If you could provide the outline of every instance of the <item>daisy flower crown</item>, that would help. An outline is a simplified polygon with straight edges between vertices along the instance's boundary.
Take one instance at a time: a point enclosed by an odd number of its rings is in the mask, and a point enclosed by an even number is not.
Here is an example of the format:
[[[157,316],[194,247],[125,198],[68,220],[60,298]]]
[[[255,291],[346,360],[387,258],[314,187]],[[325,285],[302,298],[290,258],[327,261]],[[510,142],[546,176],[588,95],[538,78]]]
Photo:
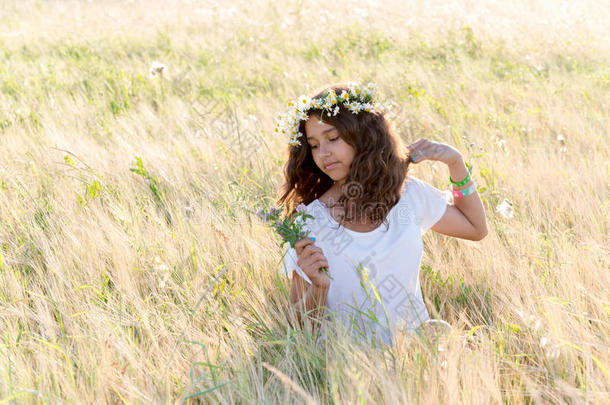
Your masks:
[[[372,83],[368,83],[365,87],[358,83],[348,82],[348,91],[343,90],[341,94],[336,94],[335,90],[330,88],[325,91],[318,97],[312,98],[302,95],[296,100],[288,103],[289,108],[286,113],[281,114],[275,129],[275,134],[282,134],[288,137],[288,144],[293,146],[302,145],[298,138],[304,134],[299,131],[300,122],[309,120],[308,111],[312,109],[322,110],[322,120],[324,113],[335,116],[340,112],[340,104],[357,115],[360,111],[371,112],[379,110],[384,106],[373,104],[373,97],[376,92],[376,86]]]

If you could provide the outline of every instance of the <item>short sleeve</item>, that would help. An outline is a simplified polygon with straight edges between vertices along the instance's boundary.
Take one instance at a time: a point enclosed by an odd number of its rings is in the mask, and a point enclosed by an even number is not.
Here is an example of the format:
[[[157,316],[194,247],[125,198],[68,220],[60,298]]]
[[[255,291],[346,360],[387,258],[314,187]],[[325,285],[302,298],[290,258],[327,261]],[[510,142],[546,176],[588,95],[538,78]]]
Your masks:
[[[414,183],[420,204],[420,214],[421,220],[420,227],[423,234],[438,222],[444,214],[447,208],[448,200],[445,193],[424,181],[411,177],[411,179]]]
[[[285,245],[287,249],[285,249],[285,253],[283,261],[282,269],[282,273],[291,277],[293,270],[296,270],[299,275],[307,282],[310,284],[312,283],[308,277],[302,269],[298,266],[297,262],[298,258],[297,257],[296,250],[287,243]]]

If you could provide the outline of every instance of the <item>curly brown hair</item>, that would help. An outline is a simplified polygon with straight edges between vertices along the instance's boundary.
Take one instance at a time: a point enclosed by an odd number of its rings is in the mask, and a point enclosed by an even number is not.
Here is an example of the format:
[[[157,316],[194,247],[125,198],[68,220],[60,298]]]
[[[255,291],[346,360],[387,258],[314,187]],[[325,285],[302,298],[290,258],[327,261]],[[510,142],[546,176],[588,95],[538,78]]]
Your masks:
[[[351,164],[348,176],[337,204],[341,206],[343,214],[338,224],[353,222],[358,218],[365,218],[375,224],[382,222],[389,228],[386,216],[393,206],[398,203],[410,162],[407,149],[400,138],[393,131],[391,122],[383,111],[361,112],[354,114],[341,104],[339,113],[335,116],[317,109],[309,109],[309,117],[323,117],[324,122],[335,127],[343,140],[354,148],[356,154]],[[288,158],[284,166],[285,181],[279,193],[278,206],[283,205],[287,216],[292,217],[300,203],[309,204],[321,196],[334,184],[333,180],[318,167],[314,161],[310,146],[306,141],[299,145],[288,145]],[[349,89],[345,83],[338,83],[321,88],[314,93],[314,99],[323,97],[327,89],[332,88],[338,94]],[[305,135],[305,121],[301,121],[299,131]]]

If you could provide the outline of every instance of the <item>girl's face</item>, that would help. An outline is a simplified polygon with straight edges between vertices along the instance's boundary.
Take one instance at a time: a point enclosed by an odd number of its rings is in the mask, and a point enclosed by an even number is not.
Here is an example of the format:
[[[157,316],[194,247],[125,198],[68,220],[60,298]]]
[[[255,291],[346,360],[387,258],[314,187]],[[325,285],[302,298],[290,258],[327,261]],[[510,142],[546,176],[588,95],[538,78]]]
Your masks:
[[[317,166],[333,180],[340,185],[344,184],[348,176],[349,172],[350,166],[355,156],[355,149],[341,138],[336,128],[326,123],[319,124],[319,117],[311,115],[305,124],[305,132],[308,144],[310,145],[313,158]]]

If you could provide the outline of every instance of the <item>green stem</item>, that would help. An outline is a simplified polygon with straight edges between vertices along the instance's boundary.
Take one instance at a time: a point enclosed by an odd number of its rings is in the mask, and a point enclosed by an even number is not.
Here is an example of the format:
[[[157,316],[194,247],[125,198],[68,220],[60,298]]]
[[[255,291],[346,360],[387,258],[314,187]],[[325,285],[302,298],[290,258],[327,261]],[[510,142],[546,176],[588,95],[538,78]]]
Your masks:
[[[334,280],[334,279],[330,274],[328,268],[324,267],[321,267],[319,270],[324,273],[332,280]]]

